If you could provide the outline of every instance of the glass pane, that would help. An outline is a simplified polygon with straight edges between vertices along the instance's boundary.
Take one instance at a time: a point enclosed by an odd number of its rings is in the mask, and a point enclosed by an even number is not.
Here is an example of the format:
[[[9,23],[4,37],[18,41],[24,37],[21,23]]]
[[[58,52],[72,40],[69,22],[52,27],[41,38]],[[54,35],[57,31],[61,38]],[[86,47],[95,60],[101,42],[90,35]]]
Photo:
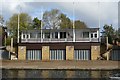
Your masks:
[[[50,38],[50,33],[45,33],[45,38]]]
[[[83,38],[89,38],[89,32],[83,32]]]
[[[41,33],[38,33],[37,36],[37,38],[41,38]]]

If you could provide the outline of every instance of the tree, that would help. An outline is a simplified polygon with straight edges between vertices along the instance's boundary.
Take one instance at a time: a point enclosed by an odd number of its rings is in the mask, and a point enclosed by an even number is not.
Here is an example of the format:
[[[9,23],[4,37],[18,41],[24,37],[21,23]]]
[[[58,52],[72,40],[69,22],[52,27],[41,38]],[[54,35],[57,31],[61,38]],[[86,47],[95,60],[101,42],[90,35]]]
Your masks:
[[[120,42],[120,28],[117,28],[119,29],[115,31],[116,39],[117,40]]]
[[[6,25],[7,25],[7,29],[8,28],[10,32],[12,37],[16,38],[17,37],[18,23],[18,14],[13,14],[11,18],[10,16],[10,18]],[[20,31],[22,30],[25,30],[30,29],[32,20],[30,16],[26,13],[20,13],[19,16],[19,23],[20,27],[19,25]]]
[[[118,28],[118,35],[120,41],[120,28]]]
[[[112,40],[115,39],[116,35],[115,36],[115,31],[112,26],[112,24],[110,25],[105,24],[103,27],[104,31],[103,29],[103,34],[101,35],[104,35],[108,37],[108,43],[112,44]]]
[[[1,14],[0,16],[0,27],[1,27],[4,22],[3,16]],[[2,35],[2,28],[0,28],[0,36]]]
[[[64,28],[68,29],[67,28],[69,29],[72,28],[72,22],[71,21],[65,14],[61,13],[60,20],[61,18],[60,28],[62,29],[66,29]]]
[[[85,23],[80,21],[81,20],[76,20],[75,23],[75,29],[82,29],[87,28],[86,24]]]
[[[50,11],[46,11],[43,15],[43,18],[44,28],[53,29],[61,29],[59,28],[64,29],[66,28],[67,29],[72,29],[73,27],[72,19],[71,21],[70,18],[66,16],[66,15],[62,13],[57,9],[54,9]],[[87,27],[84,22],[79,21],[81,20],[76,20],[78,21],[75,21],[75,27],[76,29],[87,28]]]
[[[10,35],[7,40],[8,41],[7,44],[9,44],[11,36],[14,40],[14,46],[15,46],[17,42],[17,38],[18,34],[17,36],[18,26],[18,14],[14,14],[9,18],[9,22],[8,20],[6,24],[8,29],[8,30],[10,33]],[[26,13],[20,13],[19,16],[19,30],[21,33],[21,30],[26,30],[31,29],[32,25],[31,24],[32,20],[30,16]]]
[[[45,11],[45,13],[43,15],[43,21],[44,27],[42,28],[49,29],[59,29],[60,27],[60,22],[61,22],[60,18],[60,14],[61,14],[59,10],[57,9],[53,9],[50,11]]]
[[[41,19],[40,21],[37,17],[33,19],[33,28],[36,29],[41,29]]]
[[[4,22],[3,16],[1,14],[0,16],[0,24],[2,25]]]

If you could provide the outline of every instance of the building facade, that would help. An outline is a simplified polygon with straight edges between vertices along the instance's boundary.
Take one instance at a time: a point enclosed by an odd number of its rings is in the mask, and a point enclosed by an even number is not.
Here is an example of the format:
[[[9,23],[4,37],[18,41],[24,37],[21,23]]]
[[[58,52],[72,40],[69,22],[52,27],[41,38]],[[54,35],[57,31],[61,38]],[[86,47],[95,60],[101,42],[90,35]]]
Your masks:
[[[29,30],[25,31],[25,30],[20,33],[20,41],[18,45],[18,59],[21,60],[97,60],[100,55],[100,41],[99,28],[88,28],[86,29],[53,29],[33,30]]]

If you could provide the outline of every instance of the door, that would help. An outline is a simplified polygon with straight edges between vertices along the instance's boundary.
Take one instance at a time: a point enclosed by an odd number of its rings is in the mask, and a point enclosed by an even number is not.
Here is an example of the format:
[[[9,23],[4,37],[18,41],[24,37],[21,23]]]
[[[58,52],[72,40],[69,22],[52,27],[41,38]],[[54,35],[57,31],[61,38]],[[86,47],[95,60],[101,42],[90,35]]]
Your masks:
[[[111,55],[111,59],[114,60],[120,60],[120,50],[112,50]]]
[[[90,50],[75,50],[74,53],[74,59],[77,60],[90,60]]]
[[[52,49],[54,50],[50,50],[50,60],[65,60],[65,50],[58,50]]]
[[[42,55],[41,50],[27,50],[26,57],[27,60],[42,60]]]

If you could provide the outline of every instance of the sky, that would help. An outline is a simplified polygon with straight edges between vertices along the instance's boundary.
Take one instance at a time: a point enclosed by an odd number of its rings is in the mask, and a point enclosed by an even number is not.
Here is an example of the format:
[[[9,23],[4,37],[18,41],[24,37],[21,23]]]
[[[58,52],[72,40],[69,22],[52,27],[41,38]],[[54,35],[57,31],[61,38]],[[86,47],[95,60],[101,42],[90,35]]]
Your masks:
[[[5,21],[8,21],[11,16],[15,13],[22,12],[28,13],[32,18],[37,17],[40,19],[41,19],[41,15],[44,11],[48,10],[48,11],[52,9],[58,9],[63,13],[67,15],[71,20],[78,20],[82,21],[86,23],[88,27],[92,27],[99,28],[100,25],[101,30],[105,23],[106,24],[111,25],[111,23],[116,30],[118,27],[118,1],[120,0],[57,0],[59,1],[55,0],[24,0],[26,1],[22,0],[0,0],[0,14],[4,17]]]

